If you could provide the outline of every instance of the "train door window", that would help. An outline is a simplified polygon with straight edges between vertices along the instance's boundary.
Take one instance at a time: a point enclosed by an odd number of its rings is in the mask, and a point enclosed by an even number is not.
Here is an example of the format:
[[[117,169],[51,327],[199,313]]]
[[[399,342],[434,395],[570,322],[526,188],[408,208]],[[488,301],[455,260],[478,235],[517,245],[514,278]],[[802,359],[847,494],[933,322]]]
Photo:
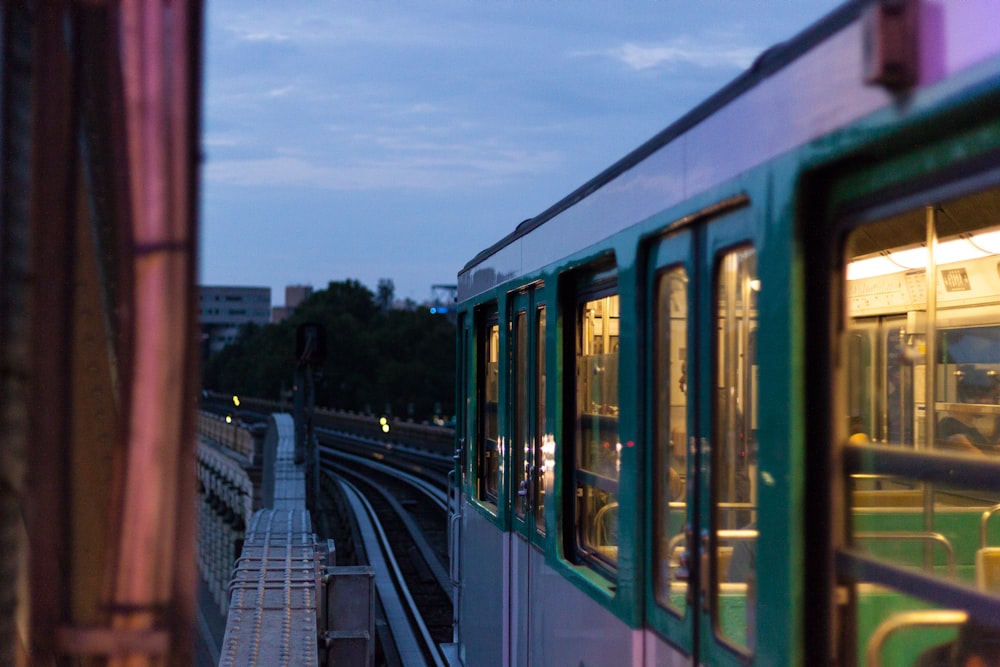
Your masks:
[[[576,347],[575,364],[576,416],[575,431],[576,547],[579,558],[601,570],[614,569],[618,558],[618,487],[621,447],[618,434],[619,299],[614,284],[606,284],[580,295],[576,313]]]
[[[514,376],[512,385],[514,436],[512,441],[513,471],[513,478],[517,486],[513,494],[514,513],[518,518],[524,519],[528,505],[528,489],[530,482],[530,440],[529,435],[530,427],[529,382],[529,342],[528,337],[529,327],[527,311],[522,309],[515,312],[513,324],[513,336]]]
[[[545,307],[541,306],[531,309],[535,291],[514,296],[514,311],[511,321],[512,338],[511,411],[512,434],[511,449],[514,488],[512,492],[514,514],[528,531],[530,521],[532,532],[544,533],[543,499],[544,495],[544,471],[542,446],[544,430],[544,363]]]
[[[688,277],[684,267],[675,267],[660,273],[656,283],[656,309],[654,323],[654,399],[655,403],[654,496],[654,541],[657,550],[654,574],[656,597],[659,603],[682,615],[685,609],[686,583],[675,575],[681,566],[680,560],[683,544],[686,515],[685,489],[688,433],[687,422],[687,397]]]
[[[730,644],[752,650],[754,645],[755,563],[757,532],[755,469],[755,442],[757,402],[757,367],[756,354],[757,304],[760,287],[756,267],[756,251],[744,246],[721,255],[716,266],[714,300],[714,376],[716,384],[712,398],[712,463],[711,482],[714,568],[713,621],[717,634]]]
[[[534,473],[532,482],[536,532],[540,534],[545,534],[544,502],[547,485],[551,489],[551,476],[552,464],[547,461],[552,458],[552,448],[548,446],[545,434],[545,423],[546,407],[545,394],[546,390],[545,375],[546,352],[545,338],[546,326],[545,321],[546,309],[544,305],[536,308],[536,360],[534,380],[535,394],[535,413],[534,454],[533,463]]]
[[[850,592],[843,633],[844,648],[863,663],[878,654],[883,664],[913,664],[950,643],[954,652],[972,644],[1000,644],[1000,521],[994,516],[1000,512],[1000,187],[898,211],[857,227],[847,236],[843,258],[842,315],[834,410],[847,509],[846,536],[837,558],[839,577]],[[852,356],[864,352],[857,347],[859,336],[874,341],[865,372]],[[898,639],[882,642],[888,627]]]
[[[493,308],[477,311],[477,352],[478,356],[477,373],[478,432],[477,455],[477,497],[481,500],[496,505],[499,498],[500,456],[498,418],[500,348],[498,314],[495,305]]]

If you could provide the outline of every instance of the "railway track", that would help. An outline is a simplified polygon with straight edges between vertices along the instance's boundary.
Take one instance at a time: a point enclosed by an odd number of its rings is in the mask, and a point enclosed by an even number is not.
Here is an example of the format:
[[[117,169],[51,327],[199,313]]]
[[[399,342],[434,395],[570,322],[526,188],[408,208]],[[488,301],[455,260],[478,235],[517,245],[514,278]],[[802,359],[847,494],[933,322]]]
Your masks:
[[[447,552],[447,518],[448,514],[447,475],[439,469],[414,463],[412,454],[405,456],[404,470],[399,470],[372,456],[342,452],[340,446],[356,451],[357,441],[344,434],[321,434],[320,461],[327,482],[323,485],[327,492],[341,495],[337,505],[351,514],[349,537],[351,544],[345,544],[344,532],[337,540],[338,554],[345,551],[353,555],[357,562],[371,565],[376,571],[376,586],[379,601],[376,620],[380,644],[379,657],[386,665],[446,665],[439,646],[453,640],[453,614]]]

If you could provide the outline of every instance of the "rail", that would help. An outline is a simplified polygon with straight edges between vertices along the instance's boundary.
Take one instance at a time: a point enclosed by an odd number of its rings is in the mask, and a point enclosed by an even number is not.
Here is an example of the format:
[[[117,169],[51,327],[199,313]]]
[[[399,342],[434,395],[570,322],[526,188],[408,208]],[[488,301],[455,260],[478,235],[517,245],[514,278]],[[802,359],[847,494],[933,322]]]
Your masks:
[[[391,631],[396,649],[403,667],[425,667],[429,661],[436,667],[445,667],[444,659],[439,648],[433,640],[401,573],[400,567],[388,543],[388,538],[371,505],[354,485],[344,480],[340,480],[340,485],[355,515],[364,544],[369,563],[375,573],[375,585]]]

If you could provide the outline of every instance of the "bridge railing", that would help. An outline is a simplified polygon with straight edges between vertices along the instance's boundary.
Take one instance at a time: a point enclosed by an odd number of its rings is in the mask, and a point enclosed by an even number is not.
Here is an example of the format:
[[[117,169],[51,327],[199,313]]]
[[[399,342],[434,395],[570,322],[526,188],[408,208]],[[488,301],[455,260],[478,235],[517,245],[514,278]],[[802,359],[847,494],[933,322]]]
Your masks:
[[[390,429],[388,433],[384,432],[380,421],[380,415],[360,413],[316,407],[315,412],[316,426],[338,430],[378,440],[394,443],[404,441],[424,448],[429,451],[449,456],[454,452],[454,429],[449,427],[426,424],[398,418],[388,418]],[[293,408],[289,404],[271,400],[248,397],[240,397],[241,408],[264,413],[289,411]],[[223,395],[210,393],[209,396],[216,399],[229,399]]]
[[[319,543],[312,532],[310,515],[305,505],[305,476],[301,466],[294,463],[294,424],[290,414],[271,414],[259,457],[262,470],[257,494],[264,506],[248,518],[246,533],[234,562],[231,558],[227,564],[226,608],[228,615],[218,664],[233,667],[256,665],[300,665],[304,667],[340,664],[371,666],[374,661],[374,586],[372,569],[366,566],[335,567],[334,542]],[[237,452],[227,451],[216,454],[236,461]]]

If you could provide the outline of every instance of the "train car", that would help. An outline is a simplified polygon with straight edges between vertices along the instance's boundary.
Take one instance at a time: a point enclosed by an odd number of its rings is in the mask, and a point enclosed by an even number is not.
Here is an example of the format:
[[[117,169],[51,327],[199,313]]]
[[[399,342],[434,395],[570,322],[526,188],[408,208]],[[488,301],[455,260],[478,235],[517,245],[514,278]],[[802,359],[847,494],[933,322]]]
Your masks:
[[[857,665],[1000,664],[1000,240],[1000,35],[996,0],[884,0],[849,2],[793,39],[768,51],[738,79],[586,184],[473,258],[459,273],[457,476],[451,538],[456,610],[455,655],[463,665]]]

